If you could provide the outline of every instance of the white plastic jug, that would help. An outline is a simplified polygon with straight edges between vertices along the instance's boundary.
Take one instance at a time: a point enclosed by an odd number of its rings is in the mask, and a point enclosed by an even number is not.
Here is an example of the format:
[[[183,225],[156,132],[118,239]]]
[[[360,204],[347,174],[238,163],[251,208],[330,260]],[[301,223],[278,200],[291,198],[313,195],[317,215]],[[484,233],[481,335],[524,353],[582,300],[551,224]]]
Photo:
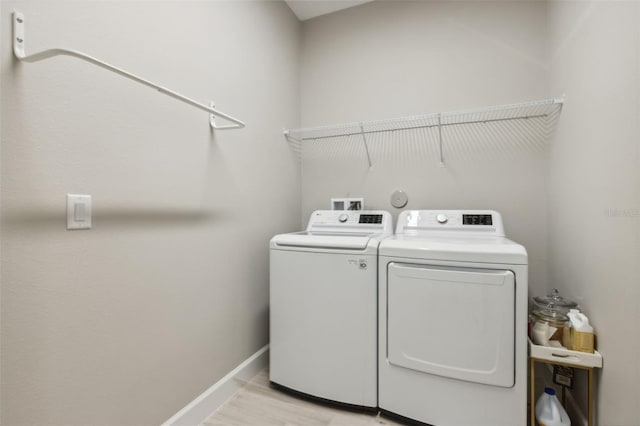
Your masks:
[[[539,426],[570,426],[571,422],[566,411],[557,398],[555,394],[555,390],[547,387],[544,392],[539,398],[536,404],[535,409],[536,420],[538,421]]]
[[[569,317],[572,327],[578,331],[583,332],[593,332],[593,328],[589,323],[588,317],[576,309],[571,309],[567,315]]]
[[[570,349],[577,351],[592,353],[594,352],[594,337],[593,328],[589,323],[588,318],[578,310],[572,308],[567,315],[571,323],[571,344],[569,348]]]

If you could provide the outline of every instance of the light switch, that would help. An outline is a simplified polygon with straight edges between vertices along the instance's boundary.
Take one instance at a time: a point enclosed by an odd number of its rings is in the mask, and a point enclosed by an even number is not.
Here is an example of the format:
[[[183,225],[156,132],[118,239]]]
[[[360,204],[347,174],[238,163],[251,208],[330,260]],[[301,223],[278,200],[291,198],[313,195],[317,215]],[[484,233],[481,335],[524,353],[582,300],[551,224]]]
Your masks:
[[[92,225],[92,208],[91,195],[67,194],[67,229],[73,230],[78,229],[90,229]]]
[[[85,221],[86,211],[86,206],[84,203],[78,202],[74,204],[74,221],[77,222],[83,222]]]

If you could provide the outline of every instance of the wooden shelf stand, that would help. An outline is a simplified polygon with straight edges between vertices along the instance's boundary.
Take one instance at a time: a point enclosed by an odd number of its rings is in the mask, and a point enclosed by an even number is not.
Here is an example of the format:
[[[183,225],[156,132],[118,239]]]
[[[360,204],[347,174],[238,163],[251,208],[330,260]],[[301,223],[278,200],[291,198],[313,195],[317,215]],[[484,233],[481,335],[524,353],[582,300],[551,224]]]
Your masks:
[[[536,426],[535,413],[535,404],[536,400],[535,385],[535,365],[537,362],[546,364],[557,365],[585,370],[588,375],[588,403],[587,412],[588,426],[594,425],[594,368],[602,368],[603,362],[602,355],[596,351],[593,354],[574,351],[562,348],[557,348],[535,345],[529,339],[530,377],[530,426]],[[562,392],[562,402],[564,406],[566,402],[564,386]]]

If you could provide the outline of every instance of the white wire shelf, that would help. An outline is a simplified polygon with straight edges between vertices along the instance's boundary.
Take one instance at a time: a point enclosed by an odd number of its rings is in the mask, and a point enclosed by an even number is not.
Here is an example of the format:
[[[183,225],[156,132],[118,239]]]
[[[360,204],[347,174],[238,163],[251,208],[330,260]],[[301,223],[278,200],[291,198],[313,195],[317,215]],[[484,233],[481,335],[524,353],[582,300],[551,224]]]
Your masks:
[[[444,165],[444,145],[460,143],[476,140],[480,144],[484,141],[504,140],[505,134],[514,134],[523,144],[534,145],[547,140],[555,125],[563,104],[563,99],[548,99],[535,101],[473,109],[372,121],[367,121],[326,126],[285,130],[284,134],[296,150],[301,151],[305,141],[315,141],[357,138],[361,140],[370,168],[372,164],[369,139],[381,134],[414,131],[421,131],[417,136],[436,145],[441,165]]]

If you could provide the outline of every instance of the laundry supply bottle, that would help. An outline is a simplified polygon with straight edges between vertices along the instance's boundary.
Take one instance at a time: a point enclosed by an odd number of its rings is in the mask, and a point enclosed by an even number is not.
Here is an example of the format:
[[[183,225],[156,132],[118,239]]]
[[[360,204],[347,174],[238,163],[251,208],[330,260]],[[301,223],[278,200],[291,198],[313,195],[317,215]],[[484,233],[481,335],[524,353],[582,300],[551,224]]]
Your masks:
[[[571,325],[571,346],[569,349],[576,351],[592,353],[594,352],[594,338],[593,327],[590,325],[587,317],[577,309],[571,309],[567,315],[569,318]]]
[[[536,403],[535,410],[535,415],[539,426],[570,426],[571,422],[566,411],[557,398],[554,388],[546,387],[544,393],[539,398]]]

